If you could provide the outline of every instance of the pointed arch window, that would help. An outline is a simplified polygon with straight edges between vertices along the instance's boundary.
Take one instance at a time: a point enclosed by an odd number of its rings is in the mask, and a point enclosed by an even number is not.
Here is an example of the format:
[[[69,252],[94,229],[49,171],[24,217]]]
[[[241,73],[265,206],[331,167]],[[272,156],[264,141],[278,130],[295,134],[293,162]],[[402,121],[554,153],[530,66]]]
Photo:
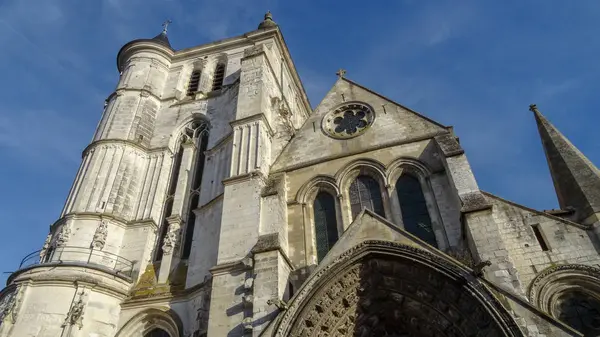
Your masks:
[[[314,201],[313,206],[315,229],[317,253],[318,262],[322,260],[338,239],[338,233],[335,206],[335,198],[329,193],[322,191],[319,192]]]
[[[220,90],[222,88],[224,79],[225,71],[225,64],[221,63],[220,63],[216,66],[213,78],[212,91]]]
[[[381,192],[379,184],[374,178],[364,175],[360,175],[356,179],[350,186],[349,193],[352,216],[353,219],[361,212],[363,208],[366,208],[385,218],[385,215]]]
[[[159,234],[158,245],[156,250],[155,261],[161,261],[164,253],[162,248],[169,226],[167,219],[172,215],[172,211],[174,198],[177,186],[177,182],[183,156],[183,147],[181,142],[179,142],[177,152],[174,159],[170,177],[169,182],[166,198],[163,209],[163,215]]]
[[[208,142],[208,124],[204,122],[199,122],[195,121],[185,128],[183,135],[180,137],[177,154],[174,159],[173,166],[164,207],[158,243],[156,250],[155,261],[161,261],[164,253],[162,248],[166,236],[169,230],[169,225],[167,220],[173,213],[173,203],[175,195],[178,191],[178,184],[180,172],[182,170],[184,150],[183,143],[192,141],[194,145],[193,161],[187,186],[184,190],[179,189],[179,191],[187,191],[188,194],[185,199],[187,204],[183,211],[185,214],[180,214],[181,218],[186,220],[184,226],[181,230],[181,238],[183,245],[181,253],[181,258],[186,260],[190,256],[196,217],[194,211],[198,207],[205,159],[205,153]]]
[[[208,142],[208,132],[205,124],[188,131],[190,132],[189,136],[195,140],[196,149],[194,166],[192,171],[193,173],[192,182],[189,191],[188,203],[187,211],[188,215],[183,240],[184,244],[183,246],[182,259],[188,259],[191,252],[192,243],[196,217],[194,211],[199,205],[200,192],[205,161],[205,153]]]
[[[188,86],[187,95],[190,96],[194,96],[197,91],[199,90],[199,86],[201,75],[201,71],[199,70],[194,70],[191,75]]]
[[[433,230],[430,216],[420,182],[417,178],[409,174],[402,174],[396,184],[396,189],[401,210],[404,227],[407,231],[432,245],[437,248],[437,242]]]

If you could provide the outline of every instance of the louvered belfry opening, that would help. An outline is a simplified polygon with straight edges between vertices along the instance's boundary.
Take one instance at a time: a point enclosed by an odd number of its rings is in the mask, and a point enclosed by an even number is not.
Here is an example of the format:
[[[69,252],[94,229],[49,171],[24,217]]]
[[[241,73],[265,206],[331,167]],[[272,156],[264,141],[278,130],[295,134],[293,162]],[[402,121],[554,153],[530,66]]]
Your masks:
[[[225,66],[223,63],[219,63],[216,67],[213,79],[212,91],[220,90],[222,88],[225,72]]]
[[[187,93],[188,96],[193,96],[198,91],[201,75],[201,71],[199,70],[195,70],[197,71],[192,72],[189,83]]]

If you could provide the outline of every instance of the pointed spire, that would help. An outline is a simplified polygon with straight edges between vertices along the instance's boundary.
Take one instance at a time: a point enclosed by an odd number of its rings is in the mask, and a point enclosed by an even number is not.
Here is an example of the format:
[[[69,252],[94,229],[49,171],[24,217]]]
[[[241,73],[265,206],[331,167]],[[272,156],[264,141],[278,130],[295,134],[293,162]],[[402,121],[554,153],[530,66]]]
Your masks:
[[[171,20],[167,20],[162,24],[163,28],[162,32],[156,36],[151,40],[153,40],[159,43],[167,46],[171,48],[170,42],[167,35],[168,25],[173,22]]]
[[[588,159],[561,133],[541,114],[536,105],[532,104],[530,109],[534,114],[551,174],[554,184],[560,207],[564,209],[574,208],[576,221],[588,224],[600,220],[600,170]]]
[[[259,24],[258,29],[265,29],[278,26],[273,20],[273,19],[272,15],[270,11],[266,11],[268,12],[264,15],[264,20]]]

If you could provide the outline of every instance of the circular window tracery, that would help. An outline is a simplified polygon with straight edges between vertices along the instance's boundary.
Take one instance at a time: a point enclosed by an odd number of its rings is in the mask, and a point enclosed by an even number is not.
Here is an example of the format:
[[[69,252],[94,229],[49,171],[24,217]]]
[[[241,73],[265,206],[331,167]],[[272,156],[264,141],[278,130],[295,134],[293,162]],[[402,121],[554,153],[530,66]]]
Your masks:
[[[355,137],[365,132],[368,128],[373,123],[375,116],[373,109],[366,104],[358,102],[349,102],[327,113],[322,120],[322,128],[325,133],[334,138],[341,139],[346,139]]]

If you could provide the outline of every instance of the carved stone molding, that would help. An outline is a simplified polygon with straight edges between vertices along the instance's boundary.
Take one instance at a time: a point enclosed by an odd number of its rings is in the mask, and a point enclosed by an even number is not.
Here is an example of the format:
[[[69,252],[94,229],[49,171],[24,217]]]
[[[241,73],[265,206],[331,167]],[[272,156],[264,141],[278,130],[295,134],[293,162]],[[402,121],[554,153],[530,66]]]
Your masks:
[[[58,233],[57,238],[55,242],[55,246],[58,247],[65,247],[70,237],[71,233],[70,223],[66,222],[61,228],[60,232]]]
[[[91,248],[98,250],[102,250],[103,249],[106,242],[107,237],[108,233],[108,226],[106,221],[102,220],[98,226],[96,230],[91,244]]]
[[[78,295],[77,299],[73,302],[65,320],[62,327],[65,327],[71,325],[77,325],[81,329],[83,325],[82,323],[85,306],[85,301],[87,294],[82,290]]]
[[[477,331],[483,336],[523,336],[510,315],[487,289],[464,269],[443,258],[410,246],[384,241],[365,241],[343,254],[330,264],[318,270],[306,282],[279,321],[275,336],[468,336]]]
[[[533,280],[530,285],[528,291],[528,297],[531,303],[540,309],[550,314],[553,314],[553,309],[560,294],[569,291],[583,290],[583,291],[595,294],[600,300],[600,269],[588,265],[572,264],[566,264],[548,268],[539,273]]]
[[[11,323],[15,322],[17,317],[18,309],[22,300],[20,293],[21,288],[16,286],[9,286],[4,290],[2,295],[0,299],[0,327],[7,319]]]
[[[50,248],[52,237],[52,233],[49,233],[46,238],[42,248],[40,251],[39,255],[40,259],[40,263],[45,258],[49,248]]]

